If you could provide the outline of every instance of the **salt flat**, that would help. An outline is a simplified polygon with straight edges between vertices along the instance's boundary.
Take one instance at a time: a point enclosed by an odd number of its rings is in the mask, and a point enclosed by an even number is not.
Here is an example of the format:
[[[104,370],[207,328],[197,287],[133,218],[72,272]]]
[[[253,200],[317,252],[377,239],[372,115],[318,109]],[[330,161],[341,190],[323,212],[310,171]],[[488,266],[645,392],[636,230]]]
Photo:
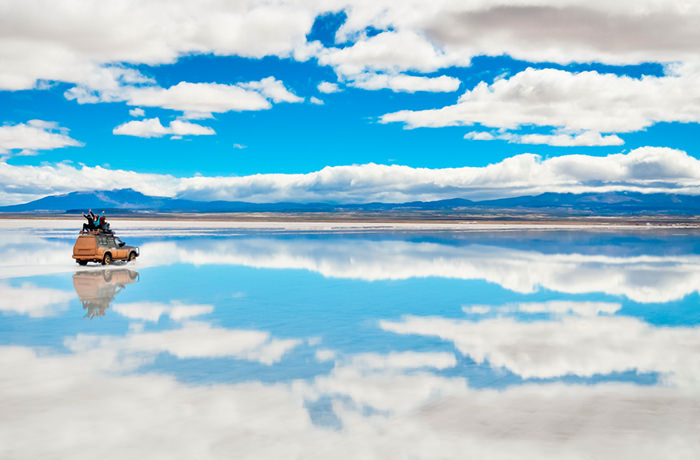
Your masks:
[[[79,219],[55,220],[0,220],[0,376],[0,456],[10,458],[122,458],[134,449],[157,457],[164,441],[170,445],[169,456],[186,458],[203,451],[211,458],[247,457],[364,458],[462,458],[466,449],[488,452],[491,458],[692,458],[700,448],[696,427],[700,426],[700,314],[697,308],[700,283],[700,235],[692,229],[514,227],[464,226],[441,224],[286,223],[114,220],[112,226],[128,243],[140,246],[142,254],[134,263],[78,267],[70,257]]]

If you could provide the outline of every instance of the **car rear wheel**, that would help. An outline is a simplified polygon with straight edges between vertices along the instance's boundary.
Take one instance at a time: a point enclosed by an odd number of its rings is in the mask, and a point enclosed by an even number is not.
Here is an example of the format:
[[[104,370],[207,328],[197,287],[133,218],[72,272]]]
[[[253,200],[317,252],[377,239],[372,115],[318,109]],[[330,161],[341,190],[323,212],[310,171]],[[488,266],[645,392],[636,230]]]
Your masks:
[[[76,261],[79,265],[83,266],[87,264],[87,261],[83,260],[76,260]]]
[[[112,260],[112,255],[109,253],[105,253],[102,262],[102,264],[105,265],[111,264]]]
[[[136,257],[136,253],[134,252],[130,252],[129,256],[128,257],[128,261],[133,261]]]

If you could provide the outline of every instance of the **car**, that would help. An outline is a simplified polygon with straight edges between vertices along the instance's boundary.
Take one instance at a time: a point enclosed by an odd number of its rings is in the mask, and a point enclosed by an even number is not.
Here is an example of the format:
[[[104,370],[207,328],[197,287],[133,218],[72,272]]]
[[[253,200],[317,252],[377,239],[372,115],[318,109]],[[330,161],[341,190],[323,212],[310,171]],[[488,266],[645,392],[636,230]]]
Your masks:
[[[96,262],[106,265],[110,264],[116,260],[132,261],[141,254],[138,247],[127,245],[112,233],[98,232],[81,232],[76,241],[73,250],[73,257],[79,265],[85,265],[89,262]]]

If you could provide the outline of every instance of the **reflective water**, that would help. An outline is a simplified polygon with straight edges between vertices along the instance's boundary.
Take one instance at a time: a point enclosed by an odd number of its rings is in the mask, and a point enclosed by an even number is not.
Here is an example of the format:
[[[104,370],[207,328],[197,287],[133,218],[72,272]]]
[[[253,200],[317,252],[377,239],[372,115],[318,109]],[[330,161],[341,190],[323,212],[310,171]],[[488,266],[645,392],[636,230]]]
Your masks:
[[[130,264],[78,267],[70,259],[77,223],[0,221],[0,458],[335,458],[573,458],[700,458],[700,234],[689,230],[608,231],[558,230],[419,231],[348,228],[234,228],[232,224],[150,223],[125,222],[114,225],[127,243],[141,246],[142,257]]]

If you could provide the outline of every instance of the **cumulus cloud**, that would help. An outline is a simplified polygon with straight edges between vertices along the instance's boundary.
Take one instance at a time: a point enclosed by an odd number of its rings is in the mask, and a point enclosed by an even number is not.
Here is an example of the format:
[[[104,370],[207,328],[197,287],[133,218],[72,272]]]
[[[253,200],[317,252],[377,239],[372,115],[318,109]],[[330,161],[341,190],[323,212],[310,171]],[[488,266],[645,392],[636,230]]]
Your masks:
[[[148,138],[157,137],[161,137],[167,135],[179,136],[190,135],[212,135],[216,132],[211,128],[189,122],[178,120],[174,120],[166,127],[162,125],[159,118],[151,118],[153,119],[136,120],[130,121],[118,126],[113,129],[113,134],[120,135],[125,135]]]
[[[474,55],[509,55],[519,59],[538,62],[602,62],[612,64],[651,62],[697,62],[699,34],[695,25],[700,17],[700,8],[688,2],[660,2],[653,0],[626,0],[617,3],[543,0],[535,4],[435,1],[428,5],[419,0],[400,2],[389,1],[283,0],[264,4],[251,0],[232,2],[210,0],[205,8],[196,8],[187,2],[162,0],[136,5],[123,1],[114,1],[107,10],[97,1],[87,1],[77,13],[68,1],[55,1],[48,5],[35,0],[5,6],[0,12],[0,27],[5,32],[0,41],[0,88],[16,90],[34,88],[39,80],[71,82],[79,85],[67,94],[81,100],[96,99],[95,90],[106,91],[127,83],[145,82],[150,79],[129,66],[138,64],[157,65],[174,62],[181,56],[194,53],[259,58],[265,56],[291,57],[302,61],[317,56],[320,64],[332,66],[342,79],[367,72],[431,72],[451,66],[467,66]],[[336,35],[336,42],[346,46],[325,48],[318,42],[306,42],[315,17],[325,12],[341,10],[348,16]],[[369,26],[381,32],[371,36],[366,32]]]
[[[493,55],[502,52],[523,60],[557,62],[561,63],[598,61],[614,64],[647,62],[651,60],[665,62],[697,59],[698,51],[689,44],[700,39],[700,33],[689,25],[700,13],[700,7],[679,2],[659,2],[650,1],[623,1],[612,5],[601,1],[587,2],[572,2],[540,1],[535,3],[487,4],[478,2],[462,4],[442,5],[427,12],[427,17],[421,24],[428,36],[446,47]]]
[[[363,36],[368,25],[381,30],[391,29],[398,32],[411,32],[436,48],[434,54],[416,55],[415,60],[425,59],[428,63],[442,55],[460,55],[469,56],[507,54],[521,60],[565,63],[598,61],[613,64],[625,64],[655,61],[667,62],[689,60],[697,60],[699,50],[691,45],[700,39],[699,32],[692,26],[700,14],[700,7],[682,2],[665,2],[624,0],[617,3],[543,0],[534,3],[510,2],[502,3],[434,1],[429,6],[419,0],[399,2],[387,1],[355,2],[346,10],[348,18],[336,35],[336,41],[341,42]],[[377,54],[385,50],[377,45]]]
[[[327,64],[335,66],[340,73],[358,73],[362,69],[408,69],[432,71],[450,65],[467,65],[471,56],[508,54],[519,59],[554,62],[596,61],[614,64],[656,61],[667,62],[697,59],[698,32],[694,25],[700,16],[700,8],[686,2],[624,1],[613,4],[602,2],[559,2],[544,0],[534,4],[493,4],[481,2],[434,1],[428,6],[417,0],[402,2],[382,1],[364,2],[324,1],[304,2],[289,0],[263,4],[250,0],[232,3],[218,0],[209,1],[206,8],[196,8],[184,1],[159,1],[136,5],[121,1],[112,2],[107,11],[99,2],[87,1],[78,13],[64,0],[47,5],[35,0],[5,6],[1,12],[3,37],[1,49],[0,87],[8,89],[29,89],[40,79],[82,83],[86,76],[98,73],[112,63],[126,63],[155,65],[174,62],[179,56],[194,53],[259,57],[271,55],[307,59],[316,53]],[[324,49],[305,40],[315,17],[323,12],[342,10],[347,14],[347,20],[338,32],[337,42],[354,41],[349,47]],[[365,31],[368,25],[385,32],[367,38]],[[55,27],[57,20],[66,27]]]
[[[49,150],[71,146],[81,147],[85,144],[70,137],[68,133],[68,129],[60,127],[57,122],[51,122],[40,120],[31,120],[25,123],[0,125],[0,155],[10,155],[14,154],[27,155],[32,155],[41,150]]]
[[[0,190],[11,203],[13,194],[26,198],[79,190],[92,190],[90,185],[97,179],[105,190],[130,187],[145,194],[205,200],[239,200],[253,202],[301,201],[369,202],[373,201],[402,202],[417,200],[426,201],[458,197],[480,199],[536,194],[547,192],[569,192],[573,193],[623,191],[700,194],[700,161],[682,151],[665,148],[642,147],[627,153],[611,154],[606,156],[566,155],[545,159],[533,154],[521,154],[487,166],[435,169],[373,164],[326,167],[319,171],[303,174],[260,174],[236,177],[213,177],[199,176],[176,178],[171,176],[85,166],[77,167],[65,164],[34,166],[16,166],[0,162]],[[142,120],[134,120],[130,126],[141,126]]]
[[[491,133],[484,131],[472,131],[467,133],[464,137],[465,139],[476,140],[488,141],[493,140],[498,138]]]
[[[602,2],[559,2],[546,0],[531,4],[490,4],[486,2],[461,2],[435,1],[428,6],[419,1],[395,2],[354,2],[346,9],[347,19],[336,35],[336,43],[351,42],[351,46],[324,49],[319,52],[319,63],[333,66],[340,78],[352,80],[353,76],[369,71],[402,71],[431,72],[451,66],[468,66],[472,56],[487,55],[493,56],[506,55],[532,62],[602,62],[610,64],[634,64],[646,62],[698,62],[699,52],[688,44],[698,41],[699,35],[692,24],[700,15],[700,8],[677,2],[661,4],[652,0],[639,2],[623,2],[613,5]],[[384,32],[371,36],[365,34],[368,26]]]
[[[369,71],[390,71],[397,72],[404,71],[433,72],[441,68],[447,67],[458,64],[465,66],[469,64],[469,56],[450,54],[441,50],[420,34],[412,31],[389,31],[359,40],[351,46],[343,48],[331,48],[323,50],[318,58],[320,64],[333,66],[340,76],[349,76],[356,75]]]
[[[77,85],[66,92],[66,97],[82,102],[118,101],[187,111],[193,114],[233,110],[261,110],[269,107],[270,102],[299,102],[304,99],[275,83],[252,82],[231,88],[214,87],[215,83],[182,83],[170,89],[154,87],[152,79],[133,68],[137,65],[158,65],[176,62],[180,56],[194,54],[253,57],[274,56],[305,60],[316,57],[320,65],[332,66],[341,82],[360,88],[402,91],[454,91],[459,83],[448,77],[405,75],[401,72],[433,72],[452,66],[468,66],[473,55],[509,56],[533,62],[601,62],[611,64],[654,62],[696,64],[700,57],[695,43],[700,39],[696,24],[700,18],[700,7],[687,2],[625,1],[615,3],[542,0],[534,4],[493,4],[486,2],[419,1],[315,1],[283,0],[264,4],[251,0],[234,2],[211,0],[205,8],[195,8],[185,1],[158,1],[136,5],[116,0],[107,10],[98,2],[88,0],[78,13],[66,0],[45,5],[38,0],[29,0],[0,8],[0,28],[5,32],[0,41],[0,88],[14,90],[46,87],[39,82],[62,81]],[[465,94],[456,105],[430,111],[404,111],[383,116],[383,122],[400,121],[412,126],[439,126],[480,123],[490,127],[517,126],[530,123],[600,133],[636,131],[659,121],[698,122],[697,72],[686,72],[681,79],[669,69],[663,78],[628,79],[592,73],[569,74],[551,69],[522,73],[491,85],[480,85]],[[336,35],[337,48],[305,39],[319,13],[343,10],[348,17]],[[578,136],[528,139],[522,141],[563,145],[612,145],[620,141],[610,136],[594,141]],[[337,85],[323,81],[318,90],[337,91]],[[368,27],[378,30],[379,34],[367,34]]]
[[[319,83],[317,87],[320,92],[325,93],[332,93],[339,92],[340,90],[339,86],[335,83],[327,82],[328,81],[324,81],[320,83]]]
[[[700,96],[700,73],[693,66],[682,66],[671,74],[660,77],[645,76],[639,79],[592,71],[575,73],[556,69],[528,69],[511,77],[497,80],[491,84],[482,82],[461,96],[456,104],[437,109],[415,111],[407,110],[386,114],[381,117],[382,123],[401,122],[410,127],[468,126],[478,123],[484,126],[506,129],[514,129],[526,125],[551,126],[574,131],[593,131],[580,137],[519,137],[523,143],[569,143],[598,141],[611,144],[619,141],[617,137],[598,138],[596,133],[627,132],[640,130],[659,122],[700,122],[700,105],[695,102]]]
[[[143,117],[145,114],[144,110],[138,107],[130,110],[129,109],[129,114],[133,117]]]
[[[276,103],[283,102],[301,102],[305,99],[299,97],[288,91],[282,82],[272,77],[268,77],[259,81],[238,84],[241,88],[253,90],[259,92],[260,94]]]
[[[417,91],[434,92],[452,92],[457,90],[460,84],[459,79],[446,76],[434,77],[430,77],[407,75],[366,73],[354,77],[350,85],[356,87],[369,90],[388,89],[397,92],[408,92],[412,93]]]
[[[85,2],[77,12],[68,1],[58,1],[47,4],[38,0],[8,3],[0,7],[0,27],[4,32],[0,45],[0,60],[3,64],[0,74],[0,89],[28,89],[34,87],[37,78],[77,83],[89,88],[96,88],[95,84],[85,79],[110,69],[111,63],[123,63],[156,65],[175,62],[181,55],[193,53],[210,53],[218,55],[236,55],[257,58],[270,55],[284,57],[292,55],[295,49],[306,46],[306,36],[317,13],[315,6],[292,1],[264,4],[251,0],[232,3],[216,0],[209,2],[206,8],[198,8],[187,2],[159,0],[151,3],[135,5],[126,1],[114,1],[108,7],[96,1]],[[117,80],[108,78],[110,86]]]
[[[527,144],[543,144],[566,147],[573,146],[603,146],[622,145],[624,141],[616,135],[602,135],[596,132],[586,131],[576,133],[562,132],[556,132],[553,134],[518,134],[505,132],[501,133],[493,133],[482,131],[473,131],[466,134],[463,138],[474,140],[505,140],[510,143]]]
[[[324,101],[314,96],[312,96],[309,100],[312,104],[321,105],[325,104],[324,103]]]
[[[272,106],[271,101],[275,103],[286,102],[302,102],[303,98],[298,97],[287,89],[282,82],[271,76],[258,81],[245,82],[234,84],[200,83],[181,82],[168,88],[163,88],[156,85],[123,86],[111,92],[81,93],[77,91],[68,94],[68,98],[75,98],[80,103],[124,101],[131,105],[150,107],[157,107],[185,112],[183,117],[191,119],[200,119],[211,118],[211,114],[231,111],[266,110]]]
[[[181,82],[169,88],[154,87],[134,88],[127,89],[124,98],[129,104],[150,107],[159,107],[174,110],[203,113],[250,110],[263,110],[271,107],[270,103],[260,92],[253,90],[247,90],[237,85],[231,85],[211,83],[197,83]]]

